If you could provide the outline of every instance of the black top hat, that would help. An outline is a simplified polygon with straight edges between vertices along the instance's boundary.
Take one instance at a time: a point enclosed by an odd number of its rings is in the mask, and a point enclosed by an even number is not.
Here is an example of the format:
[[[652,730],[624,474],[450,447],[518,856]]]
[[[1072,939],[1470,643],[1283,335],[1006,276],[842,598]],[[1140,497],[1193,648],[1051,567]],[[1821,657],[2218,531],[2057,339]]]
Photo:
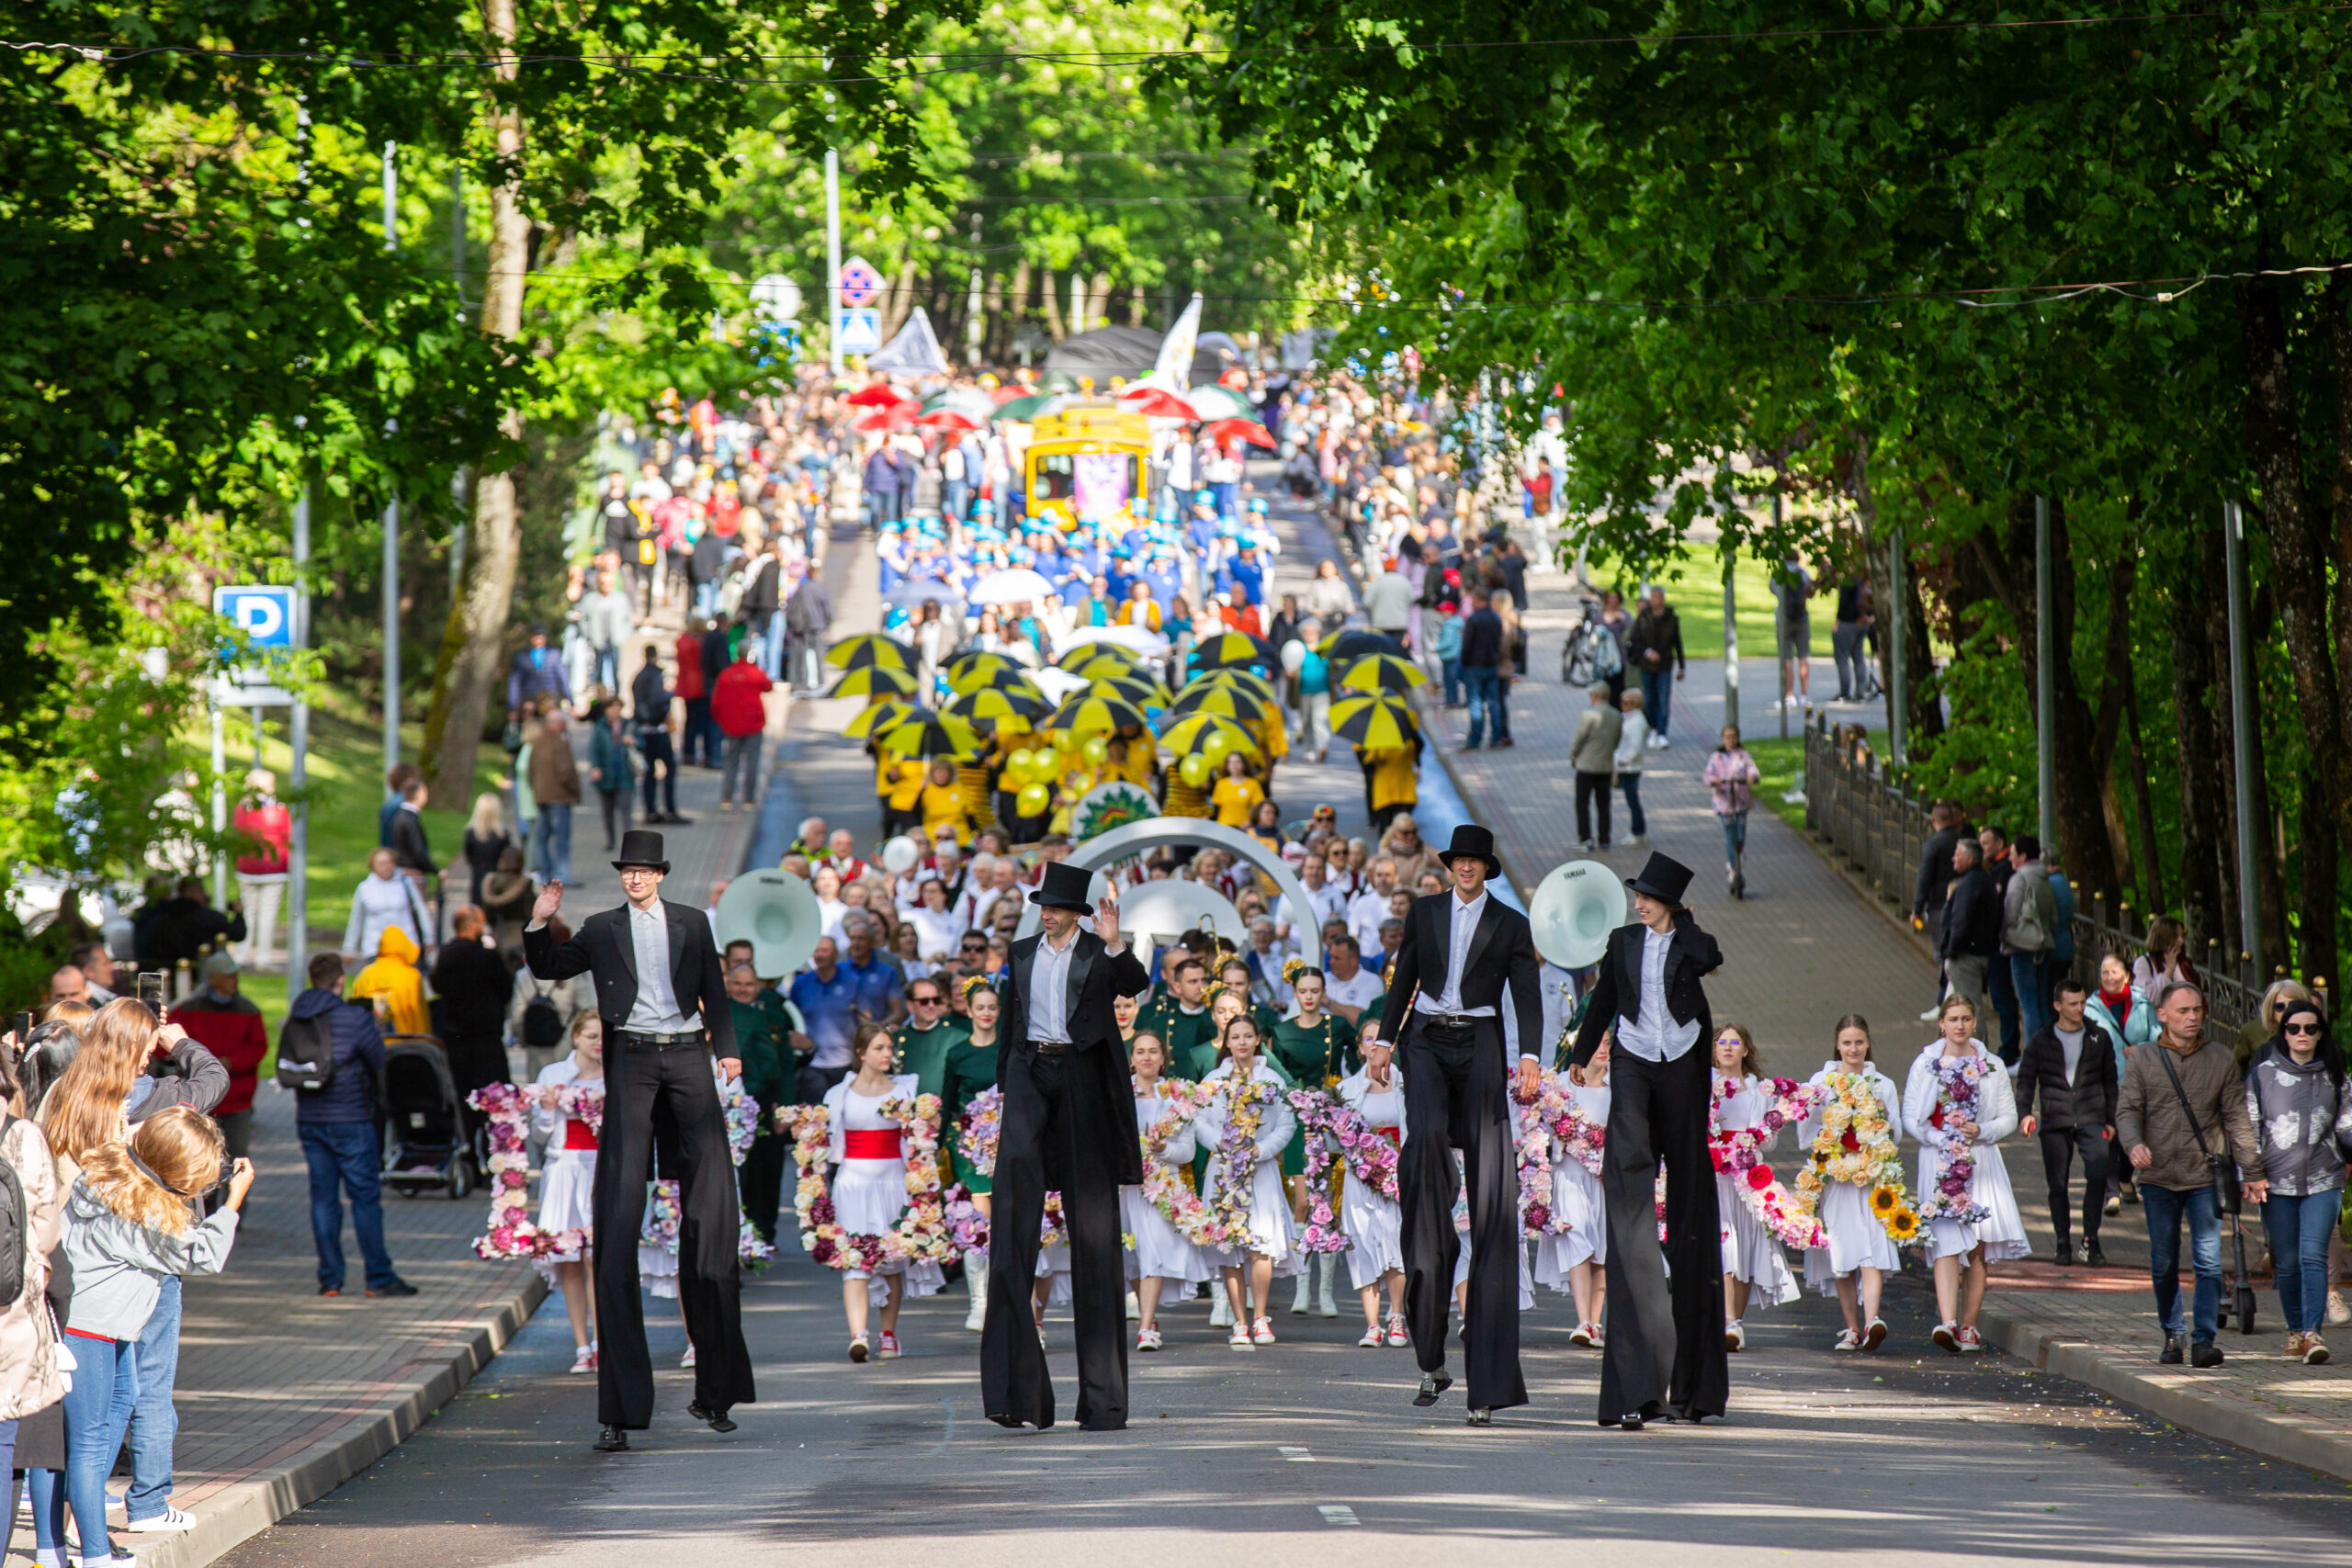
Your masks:
[[[1083,914],[1091,912],[1092,907],[1088,900],[1092,873],[1065,862],[1050,862],[1044,866],[1041,884],[1030,896],[1030,901],[1037,907],[1072,910]]]
[[[1480,859],[1485,863],[1488,878],[1500,876],[1502,869],[1501,863],[1494,852],[1494,838],[1490,830],[1475,823],[1462,823],[1454,828],[1449,846],[1436,857],[1450,867],[1454,858],[1465,856]]]
[[[1691,869],[1659,852],[1653,852],[1639,875],[1626,879],[1629,887],[1674,908],[1682,908],[1686,890],[1694,874]]]
[[[666,874],[671,869],[665,855],[662,834],[644,829],[631,829],[625,832],[618,855],[611,863],[618,870],[633,866],[650,867]]]

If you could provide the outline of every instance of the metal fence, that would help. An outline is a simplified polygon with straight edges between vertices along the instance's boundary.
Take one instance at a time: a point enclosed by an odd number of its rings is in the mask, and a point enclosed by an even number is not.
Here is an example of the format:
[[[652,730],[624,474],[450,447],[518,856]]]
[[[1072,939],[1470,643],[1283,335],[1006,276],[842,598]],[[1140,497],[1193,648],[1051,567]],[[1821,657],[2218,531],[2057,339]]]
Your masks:
[[[1816,713],[1804,732],[1805,825],[1882,899],[1908,912],[1925,844],[1932,830],[1928,800],[1910,790],[1854,728],[1840,731]],[[2147,928],[2154,916],[2094,899],[2078,904],[2073,921],[2075,974],[2093,985],[2102,955],[2114,951],[2128,965],[2145,953]],[[2226,958],[2219,939],[2210,939],[2198,967],[2205,985],[2209,1016],[2215,1027],[2232,1032],[2259,1013],[2261,992],[2268,983],[2256,965]],[[2323,982],[2312,987],[2324,1008],[2332,1001]]]

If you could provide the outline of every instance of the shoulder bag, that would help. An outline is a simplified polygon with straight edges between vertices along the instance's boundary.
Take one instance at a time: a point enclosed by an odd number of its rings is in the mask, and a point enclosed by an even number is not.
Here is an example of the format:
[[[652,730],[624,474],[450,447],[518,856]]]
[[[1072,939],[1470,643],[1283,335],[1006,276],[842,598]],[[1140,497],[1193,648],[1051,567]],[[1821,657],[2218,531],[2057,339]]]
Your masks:
[[[2168,1046],[2160,1041],[2153,1043],[2197,1141],[2212,1174],[2218,1213],[2235,1216],[2243,1212],[2243,1189],[2235,1160],[2226,1148],[2218,1156],[2207,1148],[2201,1124],[2188,1099]]]

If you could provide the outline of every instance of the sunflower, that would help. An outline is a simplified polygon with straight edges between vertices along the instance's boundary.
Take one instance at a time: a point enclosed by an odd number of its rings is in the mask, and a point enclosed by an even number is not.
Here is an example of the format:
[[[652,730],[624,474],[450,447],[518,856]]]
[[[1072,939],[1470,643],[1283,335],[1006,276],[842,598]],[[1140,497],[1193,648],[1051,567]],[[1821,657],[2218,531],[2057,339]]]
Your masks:
[[[1907,1207],[1898,1209],[1883,1224],[1891,1240],[1900,1243],[1915,1239],[1918,1234],[1919,1223],[1917,1213]]]
[[[1883,1220],[1894,1213],[1902,1207],[1902,1194],[1891,1186],[1882,1185],[1874,1188],[1871,1195],[1871,1203],[1873,1213]]]

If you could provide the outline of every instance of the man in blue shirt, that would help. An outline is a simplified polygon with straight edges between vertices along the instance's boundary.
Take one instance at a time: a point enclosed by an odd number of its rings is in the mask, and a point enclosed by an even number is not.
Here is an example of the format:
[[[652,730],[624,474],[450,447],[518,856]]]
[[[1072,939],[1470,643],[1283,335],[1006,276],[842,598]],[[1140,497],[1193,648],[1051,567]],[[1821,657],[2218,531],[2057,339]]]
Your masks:
[[[894,959],[876,951],[874,926],[864,915],[851,911],[842,921],[847,953],[841,962],[842,969],[851,976],[855,987],[854,997],[859,1021],[881,1022],[895,1028],[906,1016],[903,996],[905,976]]]
[[[552,695],[568,705],[571,698],[561,658],[548,647],[545,626],[535,624],[529,627],[527,646],[514,654],[510,670],[507,707],[512,713],[542,695]]]
[[[831,1086],[846,1077],[853,1061],[858,981],[840,966],[837,945],[831,937],[820,937],[814,947],[810,967],[794,977],[787,987],[787,998],[799,1012],[814,1050],[797,1073],[797,1096],[802,1103],[818,1104]]]

